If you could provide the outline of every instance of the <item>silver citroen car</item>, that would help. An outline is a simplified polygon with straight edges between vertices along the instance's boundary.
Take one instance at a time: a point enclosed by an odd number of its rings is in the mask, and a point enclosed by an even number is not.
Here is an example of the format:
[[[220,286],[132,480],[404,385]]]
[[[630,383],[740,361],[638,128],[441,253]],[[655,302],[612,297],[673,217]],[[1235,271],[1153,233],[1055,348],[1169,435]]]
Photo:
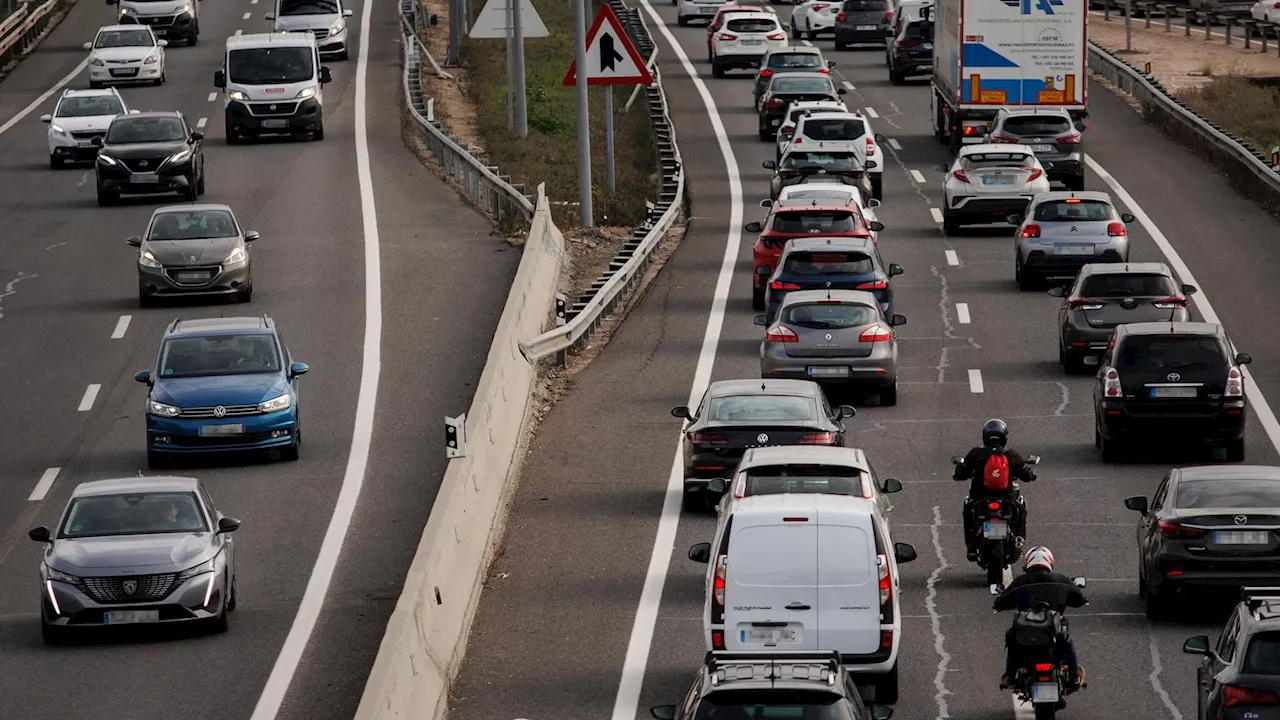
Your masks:
[[[240,528],[241,521],[218,513],[207,491],[197,479],[181,477],[135,477],[87,482],[76,487],[55,531],[43,526],[32,529],[28,537],[47,546],[40,568],[42,633],[46,643],[58,644],[74,629],[112,626],[194,622],[208,624],[214,632],[226,632],[229,612],[236,606],[234,551],[231,533]]]
[[[1130,251],[1126,225],[1136,220],[1132,214],[1119,212],[1106,192],[1093,192],[1054,191],[1037,194],[1024,214],[1011,214],[1006,221],[1018,228],[1014,235],[1015,253],[1015,280],[1021,290],[1032,290],[1043,280],[1052,277],[1075,277],[1083,266],[1094,263],[1123,263],[1129,261]]]

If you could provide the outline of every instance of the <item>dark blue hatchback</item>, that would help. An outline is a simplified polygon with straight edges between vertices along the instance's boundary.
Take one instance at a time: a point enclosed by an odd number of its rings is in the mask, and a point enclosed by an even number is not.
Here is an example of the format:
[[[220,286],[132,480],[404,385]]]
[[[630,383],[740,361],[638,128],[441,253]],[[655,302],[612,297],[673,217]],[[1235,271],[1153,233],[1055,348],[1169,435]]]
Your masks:
[[[836,237],[832,238],[796,238],[788,243],[768,284],[766,298],[766,313],[771,324],[786,294],[791,291],[832,289],[869,291],[876,297],[886,317],[892,317],[892,292],[890,278],[903,273],[903,268],[896,264],[884,265],[874,240],[854,237]]]
[[[149,386],[146,408],[148,463],[151,468],[161,466],[170,455],[198,453],[278,450],[285,460],[298,460],[302,438],[298,410],[298,377],[308,372],[308,365],[294,362],[282,341],[273,320],[264,315],[260,317],[239,317],[173,321],[164,334],[154,368],[138,372],[134,379]]]

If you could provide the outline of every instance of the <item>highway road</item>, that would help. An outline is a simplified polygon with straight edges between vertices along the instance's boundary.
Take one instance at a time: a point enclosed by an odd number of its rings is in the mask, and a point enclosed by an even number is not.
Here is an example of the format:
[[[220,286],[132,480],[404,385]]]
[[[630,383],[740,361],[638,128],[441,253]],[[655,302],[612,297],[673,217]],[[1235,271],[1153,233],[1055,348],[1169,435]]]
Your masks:
[[[698,399],[708,380],[757,377],[759,332],[749,302],[751,236],[738,228],[763,214],[756,204],[767,192],[772,145],[758,141],[748,75],[711,80],[703,27],[678,28],[670,5],[644,3],[655,36],[677,136],[686,160],[693,216],[687,239],[599,358],[573,379],[572,389],[544,419],[514,505],[505,544],[485,590],[455,696],[454,720],[647,717],[652,705],[680,702],[702,659],[703,566],[685,558],[689,545],[710,539],[714,518],[678,512],[679,463],[673,464],[680,426],[668,409]],[[1030,506],[1030,542],[1051,546],[1063,573],[1088,576],[1091,605],[1070,616],[1090,687],[1070,699],[1066,718],[1132,717],[1181,719],[1195,713],[1193,659],[1179,652],[1184,637],[1215,630],[1222,617],[1206,612],[1200,624],[1149,624],[1136,594],[1135,515],[1121,504],[1128,495],[1150,494],[1170,465],[1203,462],[1167,449],[1140,462],[1103,466],[1092,442],[1091,377],[1065,377],[1057,365],[1054,322],[1058,300],[1041,293],[1020,293],[1013,283],[1013,246],[1008,229],[944,238],[934,212],[942,202],[936,165],[950,156],[931,136],[927,80],[896,87],[888,82],[882,47],[835,52],[827,36],[816,42],[837,64],[837,79],[853,86],[845,101],[865,109],[889,152],[880,238],[884,258],[907,269],[896,282],[895,309],[910,320],[900,331],[902,382],[897,407],[860,407],[845,444],[865,449],[880,474],[904,481],[893,512],[894,539],[915,545],[920,559],[903,567],[904,637],[899,663],[903,686],[896,717],[969,719],[1026,716],[998,686],[1007,616],[993,616],[982,572],[965,561],[960,526],[963,486],[951,482],[949,457],[978,443],[980,425],[994,415],[1010,421],[1014,448],[1044,456],[1039,482],[1024,489]],[[1241,350],[1253,354],[1247,462],[1275,464],[1280,427],[1260,421],[1258,390],[1280,399],[1280,343],[1264,319],[1280,312],[1271,270],[1280,259],[1276,221],[1236,195],[1207,165],[1148,126],[1124,103],[1095,84],[1091,97],[1088,188],[1105,191],[1140,220],[1130,225],[1134,260],[1158,260],[1187,268],[1200,288],[1195,312],[1224,322]]]
[[[187,303],[143,310],[137,307],[134,257],[123,238],[140,233],[153,207],[176,200],[141,200],[103,209],[96,206],[92,167],[49,171],[42,113],[51,112],[63,85],[87,87],[82,46],[115,10],[99,1],[82,3],[0,87],[0,408],[0,717],[245,719],[351,717],[444,471],[440,420],[468,406],[520,255],[402,146],[398,28],[395,3],[381,0],[354,5],[352,61],[331,64],[335,81],[325,88],[327,137],[323,142],[270,141],[249,146],[226,146],[220,97],[211,85],[228,35],[268,31],[269,0],[203,1],[199,45],[169,48],[166,85],[122,90],[132,108],[179,110],[206,133],[207,201],[231,204],[244,226],[262,233],[253,249],[256,296],[248,305]],[[236,536],[240,601],[229,634],[211,637],[165,635],[63,648],[43,646],[38,621],[40,547],[25,537],[30,526],[55,523],[74,485],[84,481],[145,473],[144,390],[131,376],[152,363],[162,331],[171,319],[259,314],[273,315],[295,357],[312,368],[300,386],[307,438],[298,463],[227,460],[174,471],[203,479],[221,510],[245,522]],[[300,606],[311,613],[289,635]]]

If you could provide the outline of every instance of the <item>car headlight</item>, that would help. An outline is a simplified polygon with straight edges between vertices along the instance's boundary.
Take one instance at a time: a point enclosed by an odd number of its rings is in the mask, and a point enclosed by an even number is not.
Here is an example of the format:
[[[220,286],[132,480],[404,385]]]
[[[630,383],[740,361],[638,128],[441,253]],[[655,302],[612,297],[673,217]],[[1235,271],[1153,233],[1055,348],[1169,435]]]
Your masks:
[[[278,412],[291,408],[291,396],[287,393],[258,404],[259,411],[266,413]]]
[[[47,579],[57,581],[77,586],[81,584],[81,578],[54,569],[46,565]]]
[[[345,23],[342,19],[334,22],[329,29],[329,34],[334,35],[341,33],[345,28]]]
[[[148,56],[143,60],[144,64],[155,64],[159,59],[158,52]]]
[[[244,101],[248,100],[247,96],[244,92],[236,90],[231,90],[227,95],[230,100],[237,101]]]
[[[62,135],[66,135],[67,131],[63,128],[55,124],[51,124],[50,128],[53,133]]]
[[[131,15],[135,13],[131,8],[125,7],[120,7],[120,15],[122,16]]]
[[[118,165],[117,161],[112,157],[103,153],[104,152],[100,151],[97,157],[97,161],[100,163],[113,166]]]
[[[104,67],[105,65],[104,61],[100,58],[96,57],[92,57],[90,60],[90,65],[98,67]]]
[[[192,155],[192,149],[185,149],[171,156],[167,161],[171,164],[180,164],[189,160]]]
[[[177,577],[177,581],[181,582],[196,576],[215,571],[215,559],[211,559],[180,572]]]
[[[152,415],[171,418],[180,415],[181,409],[176,407],[157,402],[153,400],[149,400],[148,405],[148,412]]]
[[[247,259],[247,254],[243,248],[237,247],[231,251],[231,252],[223,262],[224,267],[229,267],[245,263]]]
[[[150,268],[159,269],[163,267],[150,250],[142,250],[139,255],[139,265]]]
[[[314,87],[309,87],[303,89],[299,91],[295,97],[297,99],[301,99],[310,98],[315,96],[316,92]]]
[[[193,5],[189,3],[185,3],[175,8],[175,14],[179,15],[188,14],[192,13],[193,9]]]

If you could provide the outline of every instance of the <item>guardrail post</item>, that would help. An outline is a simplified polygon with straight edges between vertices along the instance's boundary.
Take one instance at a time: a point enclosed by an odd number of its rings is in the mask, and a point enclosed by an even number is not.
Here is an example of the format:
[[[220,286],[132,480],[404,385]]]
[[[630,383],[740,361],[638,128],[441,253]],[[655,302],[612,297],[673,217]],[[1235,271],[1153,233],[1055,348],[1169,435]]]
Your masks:
[[[1211,40],[1211,30],[1213,18],[1213,14],[1205,13],[1204,22],[1205,33],[1204,40],[1207,41]]]
[[[1104,20],[1109,22],[1110,18],[1111,0],[1107,0],[1104,3]]]
[[[1251,41],[1253,29],[1256,25],[1251,19],[1243,22],[1244,31],[1243,36],[1245,49],[1251,49]]]
[[[1152,8],[1150,5],[1144,2],[1140,4],[1144,15],[1144,29],[1148,30],[1151,28]]]
[[[1267,51],[1268,36],[1266,30],[1268,30],[1264,27],[1260,30],[1261,44],[1261,53],[1265,54]]]
[[[1189,39],[1191,28],[1190,21],[1192,13],[1188,12],[1187,14],[1183,16],[1184,22],[1184,37]]]
[[[1172,27],[1171,21],[1174,13],[1174,7],[1166,4],[1164,7],[1165,27],[1165,33],[1171,33]]]

